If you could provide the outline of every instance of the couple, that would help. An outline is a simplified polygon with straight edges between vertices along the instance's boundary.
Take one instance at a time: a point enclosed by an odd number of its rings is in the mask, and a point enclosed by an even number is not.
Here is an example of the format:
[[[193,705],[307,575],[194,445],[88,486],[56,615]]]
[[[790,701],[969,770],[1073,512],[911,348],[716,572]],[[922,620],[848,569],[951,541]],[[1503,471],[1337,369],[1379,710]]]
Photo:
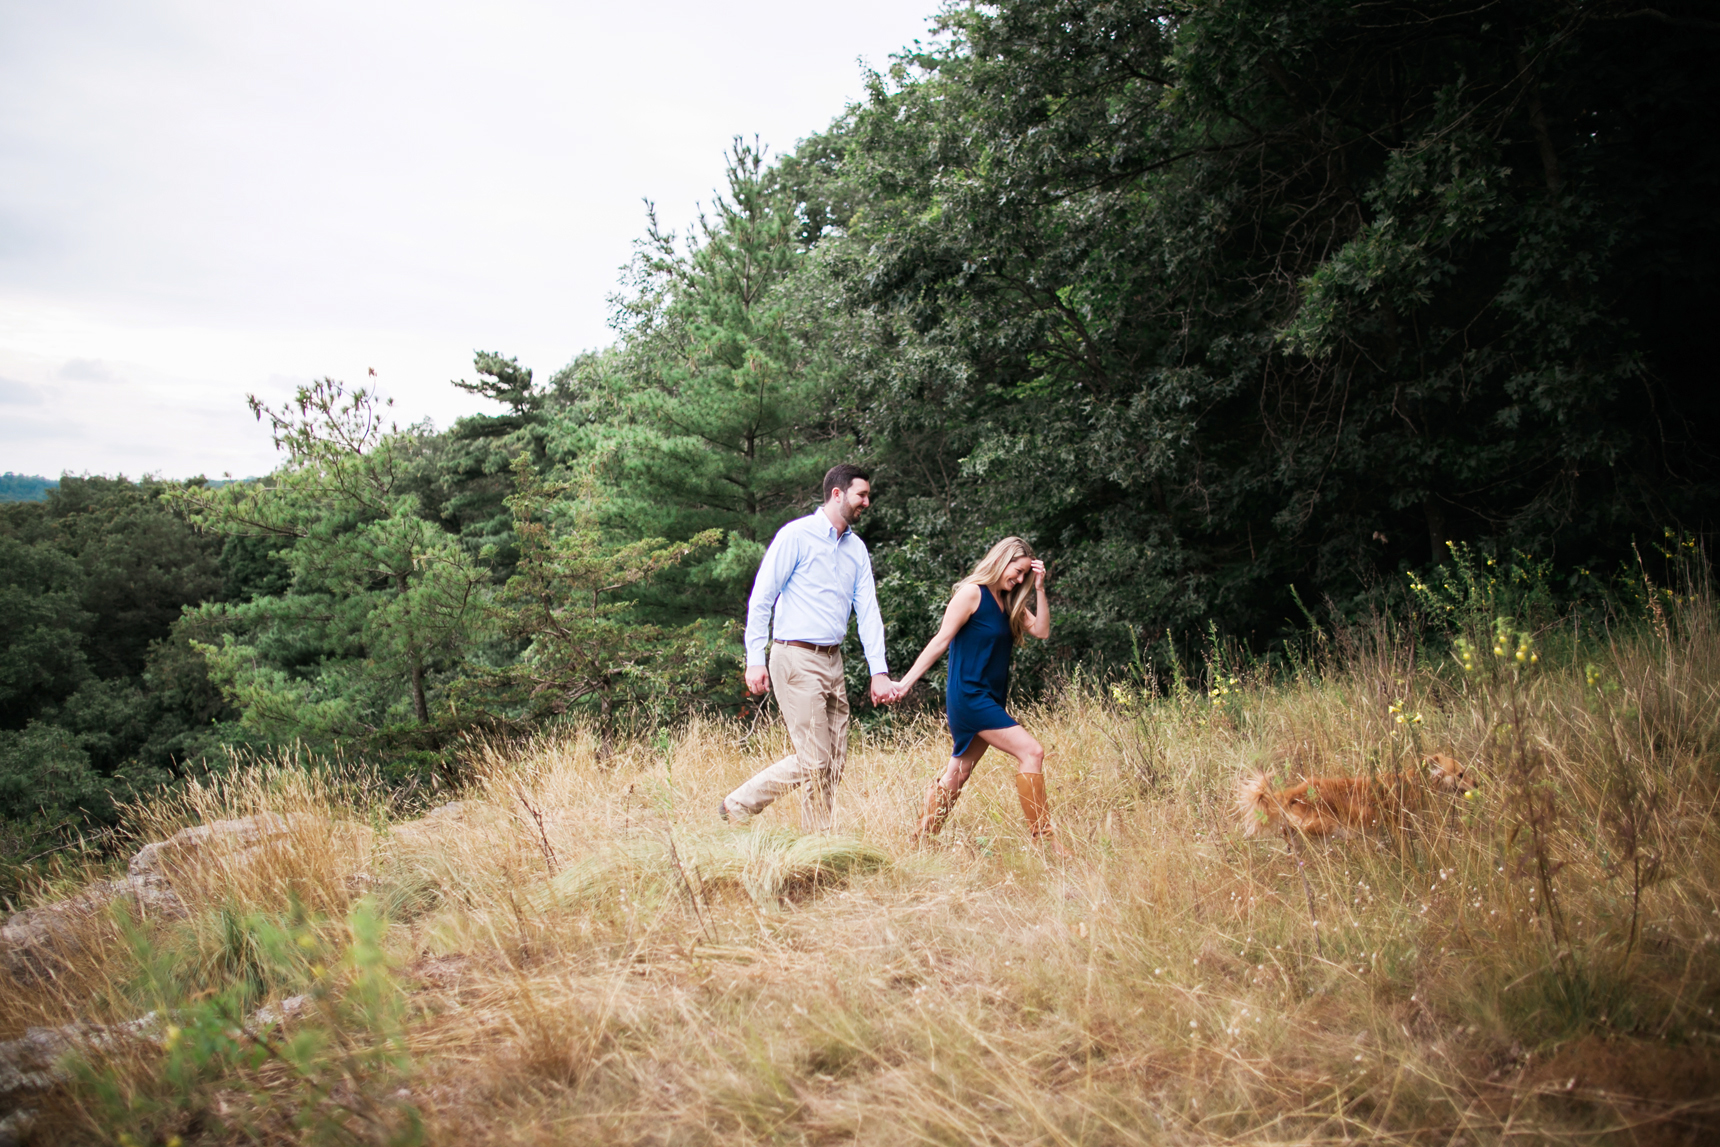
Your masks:
[[[801,784],[802,822],[810,829],[829,830],[834,796],[845,761],[848,707],[840,649],[851,612],[857,613],[861,640],[871,673],[871,698],[880,705],[898,701],[947,649],[950,654],[947,712],[954,743],[950,763],[928,791],[916,838],[938,832],[977,762],[989,746],[998,747],[1018,760],[1017,789],[1031,836],[1065,854],[1052,832],[1042,768],[1045,751],[1004,710],[1012,646],[1027,634],[1048,639],[1051,623],[1044,588],[1045,567],[1021,538],[1007,538],[995,545],[953,592],[941,628],[900,683],[889,680],[882,627],[868,551],[851,529],[871,502],[869,476],[859,467],[842,463],[824,475],[822,508],[779,529],[764,557],[750,597],[745,635],[747,688],[761,695],[773,685],[795,751],[752,777],[720,802],[719,815],[756,815],[787,790]]]

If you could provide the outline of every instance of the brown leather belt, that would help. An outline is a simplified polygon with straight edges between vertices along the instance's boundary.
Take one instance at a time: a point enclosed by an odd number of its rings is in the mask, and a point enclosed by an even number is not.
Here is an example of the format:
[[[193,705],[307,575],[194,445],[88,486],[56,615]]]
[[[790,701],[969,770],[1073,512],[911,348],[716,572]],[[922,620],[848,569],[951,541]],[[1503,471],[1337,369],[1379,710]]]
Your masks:
[[[832,654],[840,651],[840,644],[826,645],[820,645],[800,640],[790,640],[776,639],[776,643],[817,652],[823,654]]]

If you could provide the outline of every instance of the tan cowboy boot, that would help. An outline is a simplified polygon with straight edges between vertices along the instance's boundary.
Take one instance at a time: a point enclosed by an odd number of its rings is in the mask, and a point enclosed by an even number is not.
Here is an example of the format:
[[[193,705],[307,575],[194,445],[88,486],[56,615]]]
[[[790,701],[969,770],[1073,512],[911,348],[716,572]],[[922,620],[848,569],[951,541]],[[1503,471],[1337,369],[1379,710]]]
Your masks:
[[[1048,843],[1055,854],[1065,858],[1071,855],[1056,838],[1048,813],[1048,801],[1043,773],[1017,773],[1016,781],[1020,803],[1028,824],[1030,836],[1035,843]]]
[[[925,838],[939,833],[959,796],[960,789],[952,791],[944,787],[940,781],[934,780],[925,797],[923,813],[918,826],[910,838],[917,843]]]

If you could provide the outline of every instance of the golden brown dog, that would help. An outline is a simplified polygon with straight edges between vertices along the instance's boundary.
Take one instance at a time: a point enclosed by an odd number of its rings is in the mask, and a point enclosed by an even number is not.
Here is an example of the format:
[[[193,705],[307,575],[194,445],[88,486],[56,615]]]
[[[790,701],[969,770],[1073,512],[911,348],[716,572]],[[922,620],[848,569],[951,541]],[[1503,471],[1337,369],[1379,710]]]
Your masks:
[[[1245,838],[1275,827],[1287,836],[1294,832],[1309,836],[1344,836],[1386,827],[1403,828],[1408,814],[1419,808],[1429,790],[1463,795],[1476,787],[1462,764],[1446,754],[1430,754],[1423,759],[1424,768],[1376,777],[1326,777],[1313,779],[1273,792],[1268,773],[1254,773],[1241,778],[1236,789],[1236,803],[1239,825]]]

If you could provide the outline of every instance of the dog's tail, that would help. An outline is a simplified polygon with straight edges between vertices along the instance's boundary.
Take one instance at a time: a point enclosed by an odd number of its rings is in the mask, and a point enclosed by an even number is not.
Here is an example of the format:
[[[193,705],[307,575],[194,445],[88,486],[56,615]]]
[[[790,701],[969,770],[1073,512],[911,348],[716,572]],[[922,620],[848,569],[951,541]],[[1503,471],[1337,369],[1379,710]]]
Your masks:
[[[1266,772],[1251,772],[1243,775],[1238,781],[1235,792],[1235,804],[1239,827],[1244,837],[1251,837],[1272,824],[1277,815],[1276,804],[1270,799],[1271,779]]]

